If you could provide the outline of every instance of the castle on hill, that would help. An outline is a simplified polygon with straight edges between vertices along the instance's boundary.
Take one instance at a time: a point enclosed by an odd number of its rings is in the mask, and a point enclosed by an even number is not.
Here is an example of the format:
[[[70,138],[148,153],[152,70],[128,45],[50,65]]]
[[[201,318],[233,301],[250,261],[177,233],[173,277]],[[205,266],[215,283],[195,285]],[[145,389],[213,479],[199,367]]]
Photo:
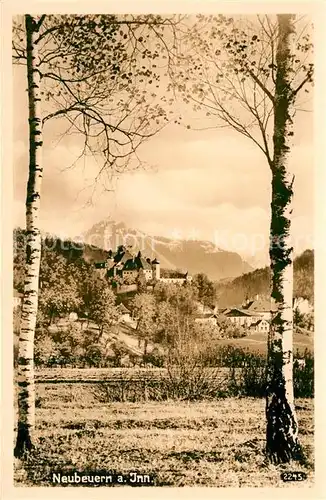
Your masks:
[[[191,277],[187,273],[171,270],[161,270],[160,263],[156,258],[152,259],[143,257],[140,250],[136,256],[134,256],[130,248],[120,245],[115,253],[109,249],[106,261],[94,264],[96,268],[105,270],[106,277],[111,278],[120,277],[124,280],[131,282],[136,280],[140,273],[142,273],[147,282],[154,280],[169,283],[183,283],[186,281],[191,281]]]

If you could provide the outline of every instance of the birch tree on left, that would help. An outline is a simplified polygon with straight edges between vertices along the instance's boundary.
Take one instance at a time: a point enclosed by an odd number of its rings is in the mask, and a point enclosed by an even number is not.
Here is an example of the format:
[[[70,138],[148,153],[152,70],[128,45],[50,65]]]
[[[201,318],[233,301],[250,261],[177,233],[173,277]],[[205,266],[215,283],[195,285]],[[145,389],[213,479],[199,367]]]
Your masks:
[[[34,335],[36,322],[38,302],[39,272],[41,253],[41,237],[39,225],[40,197],[43,171],[42,154],[42,128],[41,105],[41,78],[38,70],[39,62],[38,46],[35,42],[38,36],[40,18],[25,15],[28,94],[29,112],[29,171],[26,204],[26,252],[24,294],[23,298],[19,342],[18,371],[18,429],[16,445],[14,453],[16,457],[21,456],[25,450],[30,450],[33,445],[33,433],[35,417],[34,363],[33,353],[34,349]]]
[[[159,97],[153,87],[158,89],[160,77],[155,63],[161,52],[171,53],[176,22],[173,16],[163,17],[152,15],[43,15],[37,16],[26,15],[14,23],[13,50],[13,63],[27,65],[29,119],[29,172],[26,203],[26,257],[24,291],[20,329],[18,364],[18,430],[14,455],[19,458],[34,447],[35,400],[33,354],[34,338],[38,305],[38,290],[41,250],[41,237],[39,221],[42,177],[43,173],[42,154],[42,130],[49,120],[61,120],[66,134],[75,132],[84,138],[80,158],[87,154],[101,158],[101,164],[96,180],[103,174],[109,178],[112,173],[122,174],[136,158],[132,168],[137,168],[137,149],[145,141],[161,129],[168,120],[161,102],[167,102],[166,97]],[[165,29],[172,33],[167,43],[165,36]],[[153,38],[156,43],[152,51],[150,42]]]

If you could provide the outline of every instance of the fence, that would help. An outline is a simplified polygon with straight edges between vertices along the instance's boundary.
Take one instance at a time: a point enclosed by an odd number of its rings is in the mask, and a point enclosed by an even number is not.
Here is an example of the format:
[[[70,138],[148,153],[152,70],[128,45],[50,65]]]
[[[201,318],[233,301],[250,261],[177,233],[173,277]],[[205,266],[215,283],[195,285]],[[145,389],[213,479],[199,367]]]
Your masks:
[[[265,366],[251,364],[240,368],[233,367],[209,368],[197,367],[190,370],[178,369],[177,367],[168,370],[155,368],[134,370],[130,369],[59,369],[36,370],[36,384],[63,385],[69,385],[82,384],[90,387],[98,393],[98,401],[104,402],[117,401],[139,401],[177,399],[189,400],[202,399],[212,399],[220,397],[235,396],[264,397],[266,385],[266,373]],[[314,397],[314,374],[313,359],[307,361],[304,366],[294,363],[294,389],[296,397]]]

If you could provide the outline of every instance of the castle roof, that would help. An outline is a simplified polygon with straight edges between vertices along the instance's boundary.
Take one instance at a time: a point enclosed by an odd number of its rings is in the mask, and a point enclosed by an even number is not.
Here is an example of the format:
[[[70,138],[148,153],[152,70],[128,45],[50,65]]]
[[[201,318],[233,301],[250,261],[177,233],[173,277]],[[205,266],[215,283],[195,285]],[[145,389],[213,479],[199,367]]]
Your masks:
[[[138,257],[132,258],[127,260],[124,265],[123,270],[137,270],[141,269],[146,270],[151,270],[151,265],[147,262],[145,258],[136,256]]]
[[[136,265],[137,263],[137,268],[141,268],[145,270],[151,270],[151,266],[145,258],[141,256],[141,255],[140,251],[139,253],[135,259]]]
[[[114,261],[117,263],[125,264],[128,260],[133,259],[133,256],[128,250],[123,252],[115,254]]]
[[[146,270],[151,270],[151,260],[142,256],[140,250],[135,258],[131,252],[122,245],[120,245],[114,254],[111,249],[108,253],[108,260],[105,262],[95,263],[96,268],[101,268],[105,267],[109,268],[109,276],[113,275],[113,269],[116,269],[116,271],[127,270],[137,270],[141,269]],[[109,264],[110,259],[114,259],[110,266]],[[156,259],[152,262],[159,264],[159,263]]]
[[[123,270],[134,270],[138,269],[138,267],[134,259],[132,258],[126,261],[123,267]]]

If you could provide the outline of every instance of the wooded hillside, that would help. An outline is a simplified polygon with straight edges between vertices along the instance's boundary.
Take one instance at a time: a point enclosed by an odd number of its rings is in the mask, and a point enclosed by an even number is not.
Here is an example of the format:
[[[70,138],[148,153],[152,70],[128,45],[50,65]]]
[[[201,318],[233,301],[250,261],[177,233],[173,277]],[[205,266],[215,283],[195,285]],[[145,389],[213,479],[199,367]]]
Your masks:
[[[227,282],[219,282],[217,285],[219,300],[219,307],[229,307],[239,305],[247,298],[254,297],[256,294],[269,296],[270,290],[270,267],[265,267],[243,275]],[[301,255],[295,258],[294,263],[294,297],[303,297],[313,303],[314,297],[314,250],[305,250]]]

